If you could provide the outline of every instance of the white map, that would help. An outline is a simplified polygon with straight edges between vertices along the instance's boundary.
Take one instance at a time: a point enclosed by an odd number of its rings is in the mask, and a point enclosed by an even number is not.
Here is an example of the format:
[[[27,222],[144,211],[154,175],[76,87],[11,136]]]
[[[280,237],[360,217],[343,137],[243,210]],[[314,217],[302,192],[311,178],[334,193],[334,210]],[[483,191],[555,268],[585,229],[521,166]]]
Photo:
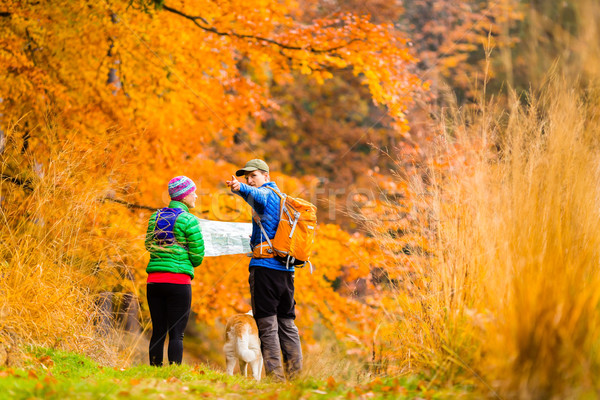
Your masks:
[[[250,243],[250,237],[252,230],[252,223],[241,223],[214,221],[198,218],[201,227],[205,248],[205,257],[212,257],[235,254],[246,254],[251,252]]]

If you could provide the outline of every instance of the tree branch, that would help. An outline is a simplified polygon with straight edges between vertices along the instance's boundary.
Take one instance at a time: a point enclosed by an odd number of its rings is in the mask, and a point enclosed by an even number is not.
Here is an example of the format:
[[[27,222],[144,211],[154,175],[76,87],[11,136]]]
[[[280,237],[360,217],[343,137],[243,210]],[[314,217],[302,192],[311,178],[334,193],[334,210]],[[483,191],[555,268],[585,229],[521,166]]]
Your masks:
[[[0,173],[0,180],[10,182],[19,186],[29,191],[33,191],[32,182],[29,180],[23,179]],[[155,211],[160,207],[153,207],[127,202],[123,200],[117,199],[110,197],[105,197],[99,200],[102,201],[111,201],[118,204],[124,205],[128,208],[140,209],[144,210]],[[203,214],[209,213],[209,210],[199,210],[198,213]],[[230,210],[237,211],[230,207],[228,207]]]
[[[127,202],[123,200],[117,199],[110,197],[105,197],[100,201],[112,201],[112,202],[124,205],[128,208],[140,209],[144,210],[155,211],[161,207],[154,207],[132,203]],[[199,210],[198,213],[203,214],[205,214],[209,212],[209,210]]]
[[[100,200],[103,201],[112,201],[112,202],[124,205],[128,208],[142,209],[145,210],[155,211],[159,208],[153,207],[126,202],[126,201],[109,197],[105,197]]]
[[[287,50],[303,50],[318,54],[333,52],[347,46],[353,42],[361,40],[356,38],[350,40],[345,44],[327,49],[315,49],[311,46],[304,47],[287,45],[272,39],[248,34],[241,34],[234,32],[222,32],[213,27],[200,24],[197,20],[201,20],[204,24],[208,25],[208,22],[203,18],[199,16],[191,16],[183,12],[163,4],[162,8],[167,11],[183,17],[193,22],[198,27],[208,32],[210,32],[220,36],[231,36],[243,39],[250,39],[268,43]]]
[[[184,13],[180,11],[167,6],[163,4],[161,7],[167,11],[171,12],[184,17],[184,18],[189,19],[193,21],[200,20],[206,25],[209,25],[208,21],[201,16],[191,16]],[[203,29],[207,29],[207,28],[200,26]]]
[[[0,12],[0,17],[10,17],[12,14],[9,12]]]

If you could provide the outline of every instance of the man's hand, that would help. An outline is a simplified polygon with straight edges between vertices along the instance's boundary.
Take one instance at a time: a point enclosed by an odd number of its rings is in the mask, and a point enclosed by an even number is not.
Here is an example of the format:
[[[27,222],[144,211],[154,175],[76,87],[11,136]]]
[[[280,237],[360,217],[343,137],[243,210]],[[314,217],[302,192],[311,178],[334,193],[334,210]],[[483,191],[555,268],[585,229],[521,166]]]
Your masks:
[[[239,191],[240,189],[240,183],[236,178],[233,174],[231,177],[233,179],[226,181],[227,186],[231,188],[232,191]]]

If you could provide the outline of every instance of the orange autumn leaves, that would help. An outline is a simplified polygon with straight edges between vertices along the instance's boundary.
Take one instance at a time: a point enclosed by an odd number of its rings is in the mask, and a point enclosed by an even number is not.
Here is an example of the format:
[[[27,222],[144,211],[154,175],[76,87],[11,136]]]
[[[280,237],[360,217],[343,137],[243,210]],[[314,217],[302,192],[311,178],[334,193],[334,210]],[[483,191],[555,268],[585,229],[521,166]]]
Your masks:
[[[422,82],[409,70],[415,61],[404,36],[391,25],[374,24],[365,16],[342,14],[304,24],[290,17],[296,4],[291,2],[205,1],[166,1],[162,7],[144,9],[140,1],[67,1],[26,3],[8,0],[0,17],[0,65],[8,72],[0,84],[0,122],[7,144],[2,155],[6,172],[37,185],[60,188],[61,199],[48,197],[53,213],[45,215],[46,220],[60,219],[73,204],[71,198],[86,198],[92,206],[77,215],[81,238],[72,252],[88,270],[83,282],[98,291],[131,291],[143,298],[146,257],[142,239],[150,211],[99,201],[109,197],[156,208],[166,204],[165,184],[171,177],[185,173],[197,182],[204,194],[196,215],[210,219],[249,221],[249,208],[224,192],[222,180],[242,162],[262,155],[259,147],[247,145],[241,153],[228,153],[242,131],[259,140],[264,135],[259,124],[280,106],[269,95],[270,83],[290,81],[297,72],[322,82],[338,69],[350,69],[369,89],[375,103],[385,105],[403,128],[407,129],[404,113]],[[298,271],[298,301],[304,306],[298,317],[302,328],[308,331],[320,319],[341,337],[368,335],[377,309],[367,305],[373,289],[368,275],[379,249],[370,240],[346,233],[334,224],[321,225],[318,249],[313,259],[318,271],[312,275],[306,270]],[[247,258],[241,255],[206,260],[194,282],[194,312],[208,324],[229,314],[248,309]],[[278,176],[285,191],[298,196],[310,186],[309,179]],[[30,218],[28,194],[12,187],[10,207],[25,209],[14,217]]]
[[[403,36],[390,25],[371,24],[366,17],[349,15],[317,20],[309,25],[299,23],[288,17],[290,5],[265,1],[259,5],[240,1],[222,2],[217,6],[207,1],[166,4],[164,8],[145,12],[129,7],[129,1],[116,1],[104,3],[59,1],[52,6],[9,2],[0,37],[7,50],[0,53],[10,67],[8,76],[0,87],[7,94],[2,104],[8,124],[15,124],[20,130],[28,120],[34,126],[44,124],[48,112],[58,113],[65,128],[77,130],[79,136],[93,140],[94,136],[117,128],[128,140],[114,145],[129,152],[127,161],[159,167],[176,165],[184,159],[201,153],[209,145],[228,147],[236,140],[236,132],[243,131],[258,136],[257,123],[278,106],[268,96],[268,82],[290,80],[292,70],[307,74],[320,81],[328,78],[335,69],[348,67],[361,76],[376,102],[387,106],[403,127],[407,128],[404,113],[421,81],[408,71],[414,62]],[[168,5],[185,15],[198,16],[198,26],[185,17],[166,10]]]

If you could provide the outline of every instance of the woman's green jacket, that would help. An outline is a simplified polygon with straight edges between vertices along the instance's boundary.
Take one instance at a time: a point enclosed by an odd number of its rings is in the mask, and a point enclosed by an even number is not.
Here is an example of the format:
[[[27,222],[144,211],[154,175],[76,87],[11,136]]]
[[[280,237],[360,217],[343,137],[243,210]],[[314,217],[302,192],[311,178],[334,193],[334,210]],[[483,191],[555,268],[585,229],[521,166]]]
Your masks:
[[[149,221],[145,242],[145,247],[150,253],[150,260],[146,270],[148,273],[155,272],[162,272],[183,273],[189,275],[193,280],[194,276],[194,268],[200,265],[203,261],[205,250],[203,237],[198,219],[190,213],[188,207],[184,204],[180,202],[172,200],[168,207],[171,208],[179,208],[185,210],[177,218],[173,230],[177,244],[169,246],[161,246],[157,244],[154,238],[154,233],[157,212],[153,213]]]

